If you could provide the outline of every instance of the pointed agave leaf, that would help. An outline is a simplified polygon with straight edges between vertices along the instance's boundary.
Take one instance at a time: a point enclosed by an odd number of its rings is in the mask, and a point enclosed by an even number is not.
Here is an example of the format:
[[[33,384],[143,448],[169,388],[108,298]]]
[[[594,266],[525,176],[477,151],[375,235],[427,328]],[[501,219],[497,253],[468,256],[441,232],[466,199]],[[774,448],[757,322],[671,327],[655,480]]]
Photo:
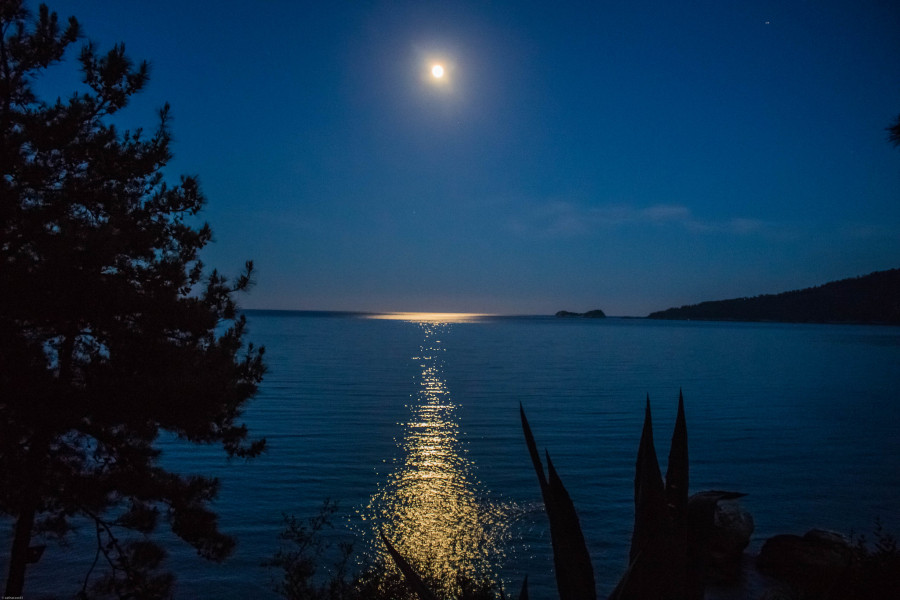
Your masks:
[[[557,586],[560,600],[591,600],[596,598],[596,589],[593,571],[582,530],[573,503],[547,454],[549,481],[545,476],[543,468],[532,433],[523,409],[520,403],[520,414],[526,443],[538,478],[550,526]]]
[[[702,580],[697,569],[693,568],[694,563],[689,548],[687,511],[688,507],[689,472],[688,443],[686,422],[684,411],[683,393],[680,389],[677,414],[670,447],[666,477],[665,495],[668,503],[670,520],[665,537],[662,541],[666,548],[665,552],[669,558],[669,582],[683,590],[679,598],[702,598],[703,594]]]
[[[635,521],[628,569],[613,592],[610,600],[702,600],[703,588],[696,562],[691,557],[689,540],[688,513],[694,509],[695,500],[687,498],[689,484],[688,441],[682,394],[680,392],[678,411],[670,449],[665,485],[663,483],[653,442],[652,421],[648,396],[635,474]]]
[[[403,575],[410,589],[418,596],[420,600],[438,600],[436,595],[427,587],[422,579],[411,566],[391,544],[383,532],[379,533],[387,548],[390,555]]]
[[[630,561],[628,567],[607,600],[623,600],[633,598],[635,594],[634,578],[632,576],[636,562],[640,559],[641,555],[639,552],[636,557]]]
[[[528,585],[528,576],[526,575],[523,581],[522,587],[519,595],[518,600],[529,600]]]
[[[648,395],[646,400],[645,415],[638,452],[635,475],[635,505],[639,504],[649,493],[654,500],[657,492],[663,489],[662,479],[654,444],[651,409]]]
[[[673,508],[675,513],[681,518],[685,515],[687,507],[689,484],[689,463],[687,429],[685,420],[683,395],[680,390],[676,421],[673,433],[669,455],[666,477],[666,497],[668,502]]]
[[[545,502],[547,501],[547,482],[533,435],[526,417],[524,411],[522,404],[520,402],[520,414],[523,430],[526,442],[532,462],[534,468],[538,478],[542,496]]]
[[[648,395],[645,410],[645,416],[636,465],[635,480],[635,519],[629,560],[634,561],[636,557],[654,537],[661,528],[667,517],[667,509],[662,478],[653,441],[652,419]]]
[[[528,576],[526,575],[523,582],[520,592],[518,596],[518,600],[529,600],[528,587]],[[499,591],[501,600],[506,600],[506,595],[502,588]]]
[[[554,513],[551,519],[551,537],[553,544],[559,594],[561,600],[569,598],[578,600],[596,598],[596,587],[593,570],[582,529],[573,503],[556,471],[548,454],[546,455],[549,478],[549,489],[554,502]]]

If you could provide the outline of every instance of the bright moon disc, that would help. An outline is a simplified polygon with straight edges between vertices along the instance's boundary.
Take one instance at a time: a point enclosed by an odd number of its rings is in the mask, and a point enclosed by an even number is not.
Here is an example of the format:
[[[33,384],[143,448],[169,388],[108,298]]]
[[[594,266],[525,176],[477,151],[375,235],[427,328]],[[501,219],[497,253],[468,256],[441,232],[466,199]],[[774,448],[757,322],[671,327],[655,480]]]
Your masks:
[[[434,65],[431,70],[431,72],[434,77],[439,78],[443,77],[444,73],[444,68],[440,65]]]

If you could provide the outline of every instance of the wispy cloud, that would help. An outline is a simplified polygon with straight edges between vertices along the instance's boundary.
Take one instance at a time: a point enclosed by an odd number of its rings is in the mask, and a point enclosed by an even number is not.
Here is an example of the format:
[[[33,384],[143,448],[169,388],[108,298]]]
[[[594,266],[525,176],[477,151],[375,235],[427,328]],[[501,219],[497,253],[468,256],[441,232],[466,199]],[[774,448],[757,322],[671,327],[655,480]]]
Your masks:
[[[598,206],[588,206],[566,201],[555,200],[541,203],[533,203],[508,220],[509,228],[523,235],[534,235],[542,237],[560,237],[584,235],[600,230],[623,227],[664,226],[680,227],[692,232],[741,235],[785,233],[786,228],[774,223],[748,218],[733,218],[725,220],[707,220],[696,217],[687,206],[676,204],[657,204],[644,207],[637,207],[625,204],[610,204]]]

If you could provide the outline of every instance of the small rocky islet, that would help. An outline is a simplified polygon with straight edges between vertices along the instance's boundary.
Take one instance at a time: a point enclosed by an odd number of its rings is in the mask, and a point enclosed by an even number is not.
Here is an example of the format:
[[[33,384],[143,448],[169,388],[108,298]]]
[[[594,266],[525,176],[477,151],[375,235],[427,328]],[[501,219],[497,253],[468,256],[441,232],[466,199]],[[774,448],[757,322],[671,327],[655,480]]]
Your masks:
[[[579,313],[562,310],[555,313],[555,316],[561,318],[606,318],[605,312],[599,309],[595,309],[583,313]]]

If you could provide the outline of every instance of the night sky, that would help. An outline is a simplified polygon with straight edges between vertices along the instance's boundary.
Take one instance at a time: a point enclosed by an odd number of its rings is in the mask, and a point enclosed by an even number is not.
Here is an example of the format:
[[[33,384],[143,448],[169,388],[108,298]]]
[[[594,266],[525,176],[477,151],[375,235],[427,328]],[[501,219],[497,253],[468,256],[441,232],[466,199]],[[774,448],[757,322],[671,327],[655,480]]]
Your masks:
[[[203,253],[205,263],[235,276],[247,258],[257,263],[257,286],[239,301],[244,308],[547,314],[563,309],[635,316],[681,304],[791,290],[900,266],[900,150],[888,143],[886,129],[900,113],[900,4],[894,1],[654,2],[527,3],[521,2],[231,2],[48,1],[62,18],[74,14],[102,50],[121,40],[132,57],[151,61],[151,82],[121,116],[122,126],[156,128],[156,110],[167,100],[172,106],[175,157],[166,175],[198,174],[209,203],[202,217],[212,225],[216,241]],[[40,83],[47,96],[67,95],[76,88],[74,51]],[[429,74],[436,62],[446,69],[440,81]]]

